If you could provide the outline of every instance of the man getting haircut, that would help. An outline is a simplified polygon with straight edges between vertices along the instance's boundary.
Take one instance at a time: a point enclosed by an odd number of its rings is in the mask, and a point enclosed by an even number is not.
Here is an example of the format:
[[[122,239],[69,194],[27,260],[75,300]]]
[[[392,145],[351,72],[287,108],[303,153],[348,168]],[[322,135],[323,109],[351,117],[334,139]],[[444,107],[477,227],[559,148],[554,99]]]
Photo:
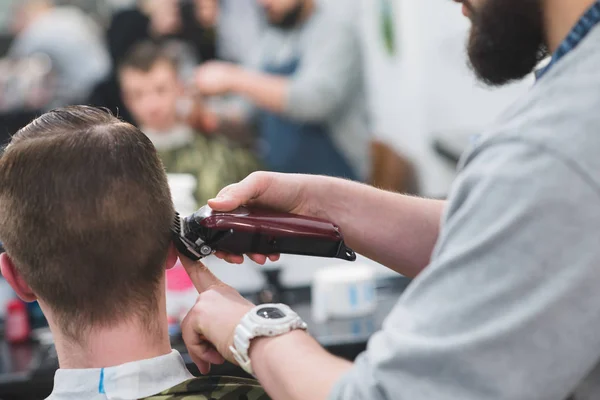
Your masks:
[[[60,367],[55,376],[54,390],[48,399],[138,399],[161,395],[171,399],[186,398],[267,398],[263,390],[255,381],[226,378],[193,379],[179,353],[171,349],[167,327],[165,295],[165,271],[175,264],[178,256],[170,243],[170,231],[174,210],[166,175],[153,144],[140,130],[114,117],[104,110],[82,106],[74,106],[46,113],[16,133],[0,157],[0,240],[7,251],[0,256],[1,273],[24,301],[38,301],[47,319],[55,341]],[[212,363],[220,363],[224,360],[214,351]]]

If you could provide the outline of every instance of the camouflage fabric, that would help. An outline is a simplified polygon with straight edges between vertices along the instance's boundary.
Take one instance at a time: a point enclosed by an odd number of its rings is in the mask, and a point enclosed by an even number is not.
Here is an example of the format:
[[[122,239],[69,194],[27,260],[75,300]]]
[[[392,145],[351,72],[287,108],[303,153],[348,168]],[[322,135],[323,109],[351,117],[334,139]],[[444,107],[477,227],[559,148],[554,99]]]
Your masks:
[[[202,134],[196,134],[193,143],[186,146],[168,150],[159,150],[158,153],[168,173],[184,173],[194,175],[197,179],[197,185],[195,196],[199,206],[203,205],[223,188],[228,185],[239,182],[252,172],[260,169],[260,164],[252,152],[243,148],[234,146],[224,138],[207,136]]]
[[[203,377],[190,380],[161,393],[141,400],[270,400],[264,390],[256,380],[228,377]]]

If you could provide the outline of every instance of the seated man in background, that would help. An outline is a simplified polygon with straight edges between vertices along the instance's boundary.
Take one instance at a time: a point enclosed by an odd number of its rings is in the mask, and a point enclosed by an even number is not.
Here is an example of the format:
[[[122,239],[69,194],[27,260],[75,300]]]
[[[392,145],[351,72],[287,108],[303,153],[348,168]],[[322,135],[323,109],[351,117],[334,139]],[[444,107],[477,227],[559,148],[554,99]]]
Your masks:
[[[149,139],[138,129],[113,117],[103,110],[80,106],[56,110],[43,115],[17,133],[0,157],[0,236],[7,253],[0,255],[0,268],[3,275],[23,301],[38,300],[53,333],[60,365],[55,378],[52,400],[97,399],[187,398],[267,399],[263,391],[255,381],[224,378],[193,379],[180,355],[170,347],[165,304],[165,270],[173,266],[177,257],[170,240],[170,232],[174,211],[166,176],[155,149]],[[223,360],[213,349],[205,348],[214,364]],[[200,366],[201,373],[208,372],[210,365],[205,363]]]
[[[185,61],[193,62],[192,70],[199,62],[215,59],[215,43],[214,16],[211,10],[196,5],[200,0],[191,1],[169,0],[117,0],[120,4],[112,16],[106,32],[106,40],[113,65],[118,66],[136,44],[149,40],[165,43],[175,44],[182,49]],[[129,123],[135,123],[134,119],[122,100],[117,73],[113,70],[109,77],[96,86],[90,97],[85,103],[107,108]]]
[[[119,75],[124,101],[143,132],[149,137],[157,149],[168,173],[184,173],[193,175],[197,180],[196,199],[201,206],[217,194],[223,187],[237,182],[259,168],[259,163],[250,151],[234,145],[222,137],[196,132],[184,119],[181,105],[185,105],[184,88],[178,76],[178,70],[176,62],[165,48],[151,42],[144,42],[135,47],[119,66]],[[215,125],[208,114],[204,125]]]

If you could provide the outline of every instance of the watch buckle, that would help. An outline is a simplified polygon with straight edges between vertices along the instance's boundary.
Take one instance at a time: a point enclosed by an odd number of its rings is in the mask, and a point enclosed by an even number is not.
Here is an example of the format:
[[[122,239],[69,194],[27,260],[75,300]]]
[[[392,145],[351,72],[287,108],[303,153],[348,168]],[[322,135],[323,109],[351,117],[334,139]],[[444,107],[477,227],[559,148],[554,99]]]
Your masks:
[[[243,357],[241,353],[233,346],[230,346],[229,348],[234,358],[238,363],[242,369],[251,375],[254,376],[254,374],[249,357]]]

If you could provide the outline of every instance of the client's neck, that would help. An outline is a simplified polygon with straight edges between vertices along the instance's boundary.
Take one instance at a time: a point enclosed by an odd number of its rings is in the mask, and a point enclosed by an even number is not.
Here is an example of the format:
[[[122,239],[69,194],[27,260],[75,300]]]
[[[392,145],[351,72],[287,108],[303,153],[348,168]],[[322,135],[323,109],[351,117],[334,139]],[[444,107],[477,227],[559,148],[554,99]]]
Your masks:
[[[153,324],[157,327],[150,327],[146,324],[129,321],[106,328],[102,327],[95,327],[86,334],[83,342],[75,343],[72,339],[68,338],[58,329],[52,329],[58,357],[60,368],[67,369],[106,368],[131,362],[153,358],[171,353],[166,316],[161,316],[159,324]]]

